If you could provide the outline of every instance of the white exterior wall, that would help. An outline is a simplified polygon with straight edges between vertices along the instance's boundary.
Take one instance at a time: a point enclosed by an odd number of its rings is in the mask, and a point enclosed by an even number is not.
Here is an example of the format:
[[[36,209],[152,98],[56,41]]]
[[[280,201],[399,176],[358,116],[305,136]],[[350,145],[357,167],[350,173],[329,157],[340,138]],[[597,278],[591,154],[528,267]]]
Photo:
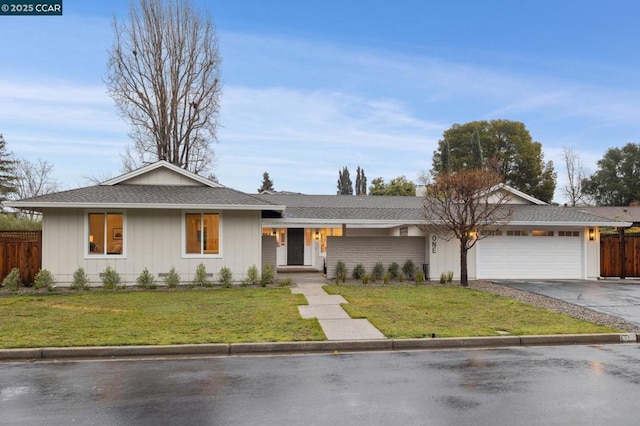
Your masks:
[[[74,271],[80,266],[85,269],[93,285],[101,285],[99,274],[109,265],[119,273],[122,280],[128,284],[134,284],[136,279],[145,267],[155,276],[159,284],[163,281],[157,274],[168,272],[173,265],[180,275],[181,281],[186,283],[192,281],[197,265],[204,262],[208,273],[214,273],[211,279],[215,280],[221,267],[225,266],[231,269],[235,282],[245,278],[247,270],[252,265],[261,266],[261,213],[257,211],[221,211],[221,256],[215,257],[204,256],[194,257],[183,257],[182,210],[127,210],[124,228],[124,244],[125,254],[121,256],[94,257],[87,255],[85,209],[57,209],[45,211],[43,222],[43,268],[50,270],[59,284],[64,285],[71,282]]]
[[[430,280],[439,280],[441,275],[453,272],[453,280],[460,280],[460,241],[454,238],[447,240],[434,234],[429,234],[427,237],[426,252],[430,270],[429,276]],[[467,271],[469,280],[476,279],[476,245],[467,252]]]
[[[594,240],[589,240],[588,236],[589,228],[585,229],[586,241],[586,252],[585,259],[586,279],[596,279],[600,277],[600,233],[598,228],[590,228],[594,230]]]

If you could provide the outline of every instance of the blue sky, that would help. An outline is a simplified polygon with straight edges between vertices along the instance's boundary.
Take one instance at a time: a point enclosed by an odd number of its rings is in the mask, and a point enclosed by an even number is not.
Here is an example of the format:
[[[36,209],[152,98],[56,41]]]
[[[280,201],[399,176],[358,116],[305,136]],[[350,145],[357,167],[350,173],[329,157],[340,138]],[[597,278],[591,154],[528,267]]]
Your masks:
[[[219,34],[224,86],[215,172],[222,184],[251,193],[259,187],[264,170],[269,172],[277,189],[320,194],[335,194],[338,170],[347,165],[354,175],[358,165],[364,168],[369,181],[379,176],[387,180],[404,174],[410,181],[431,167],[431,157],[444,130],[455,124],[474,120],[507,119],[524,122],[534,139],[542,143],[545,160],[553,160],[559,176],[555,201],[564,202],[560,190],[565,182],[562,148],[573,147],[591,173],[608,148],[639,141],[640,121],[640,34],[636,20],[640,13],[640,3],[629,0],[500,1],[362,0],[289,1],[225,0],[194,2],[212,13]],[[55,175],[66,189],[87,184],[83,176],[120,174],[120,154],[129,142],[127,124],[119,116],[105,89],[106,53],[112,42],[111,18],[126,19],[128,0],[103,1],[63,0],[63,16],[0,17],[0,128],[11,151],[21,158],[50,160],[55,166]]]

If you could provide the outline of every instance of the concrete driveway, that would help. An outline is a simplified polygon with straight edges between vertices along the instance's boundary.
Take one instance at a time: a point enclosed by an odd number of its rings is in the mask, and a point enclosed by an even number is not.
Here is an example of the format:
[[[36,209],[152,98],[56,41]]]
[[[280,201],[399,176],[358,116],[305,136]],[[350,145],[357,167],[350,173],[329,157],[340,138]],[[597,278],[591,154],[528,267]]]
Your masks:
[[[596,281],[580,280],[491,280],[497,284],[550,297],[607,314],[616,316],[636,325],[640,325],[640,281],[636,279],[631,280],[600,280]]]

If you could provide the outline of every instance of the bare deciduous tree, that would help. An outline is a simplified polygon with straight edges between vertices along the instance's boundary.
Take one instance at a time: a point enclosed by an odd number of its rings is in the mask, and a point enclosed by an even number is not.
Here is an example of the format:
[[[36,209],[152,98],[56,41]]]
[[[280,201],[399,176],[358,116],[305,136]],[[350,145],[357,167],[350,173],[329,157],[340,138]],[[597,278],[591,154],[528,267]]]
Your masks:
[[[583,192],[582,183],[587,177],[587,172],[582,163],[578,154],[572,148],[564,147],[563,150],[563,156],[565,163],[567,174],[567,184],[564,186],[563,191],[568,201],[569,205],[575,206],[581,203],[584,204],[589,204],[588,198]]]
[[[221,60],[215,28],[210,15],[194,9],[189,0],[131,0],[129,22],[123,24],[114,19],[113,25],[115,36],[114,44],[109,53],[108,71],[106,81],[110,95],[114,100],[121,115],[130,122],[132,129],[130,134],[134,141],[132,149],[123,156],[125,170],[134,168],[144,163],[159,160],[165,160],[198,174],[210,172],[214,164],[214,155],[211,146],[216,137],[221,90],[220,73]]]
[[[15,169],[17,193],[16,196],[19,199],[29,198],[52,193],[59,190],[60,185],[52,176],[53,164],[45,160],[38,159],[36,164],[26,159],[18,159],[15,163],[16,171]],[[23,213],[30,220],[36,220],[39,216],[38,212],[30,211]]]
[[[447,240],[456,239],[460,241],[460,255],[461,285],[468,286],[467,252],[475,245],[478,240],[483,239],[507,224],[513,213],[512,209],[508,204],[510,197],[510,193],[501,189],[502,177],[498,174],[487,170],[477,169],[463,169],[453,172],[441,173],[434,177],[434,182],[426,182],[424,205],[424,210],[426,222],[425,231],[433,233]]]

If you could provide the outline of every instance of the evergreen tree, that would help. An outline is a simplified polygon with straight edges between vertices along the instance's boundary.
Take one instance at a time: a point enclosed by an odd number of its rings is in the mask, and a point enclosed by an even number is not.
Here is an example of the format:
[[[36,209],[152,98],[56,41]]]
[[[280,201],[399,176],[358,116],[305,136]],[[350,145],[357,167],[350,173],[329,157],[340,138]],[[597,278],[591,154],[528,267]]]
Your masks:
[[[273,182],[270,177],[268,172],[265,171],[263,174],[263,178],[262,182],[261,187],[258,188],[258,193],[261,193],[265,191],[273,191],[274,189]]]
[[[340,171],[339,169],[339,178],[337,184],[338,191],[337,192],[338,195],[353,195],[353,184],[351,180],[348,168],[346,166]]]
[[[15,166],[15,162],[11,153],[7,151],[5,139],[1,133],[0,136],[0,202],[6,201],[11,195],[17,193]]]
[[[472,160],[471,166],[474,168],[480,169],[484,167],[484,162],[481,144],[478,130],[475,128],[472,135],[471,146],[472,156]]]
[[[355,192],[356,190],[356,195],[367,195],[367,181],[364,170],[358,166],[357,171],[356,181],[356,185]]]
[[[442,140],[441,157],[441,166],[442,170],[445,174],[449,172],[451,168],[450,161],[450,148],[449,143],[447,139]]]

